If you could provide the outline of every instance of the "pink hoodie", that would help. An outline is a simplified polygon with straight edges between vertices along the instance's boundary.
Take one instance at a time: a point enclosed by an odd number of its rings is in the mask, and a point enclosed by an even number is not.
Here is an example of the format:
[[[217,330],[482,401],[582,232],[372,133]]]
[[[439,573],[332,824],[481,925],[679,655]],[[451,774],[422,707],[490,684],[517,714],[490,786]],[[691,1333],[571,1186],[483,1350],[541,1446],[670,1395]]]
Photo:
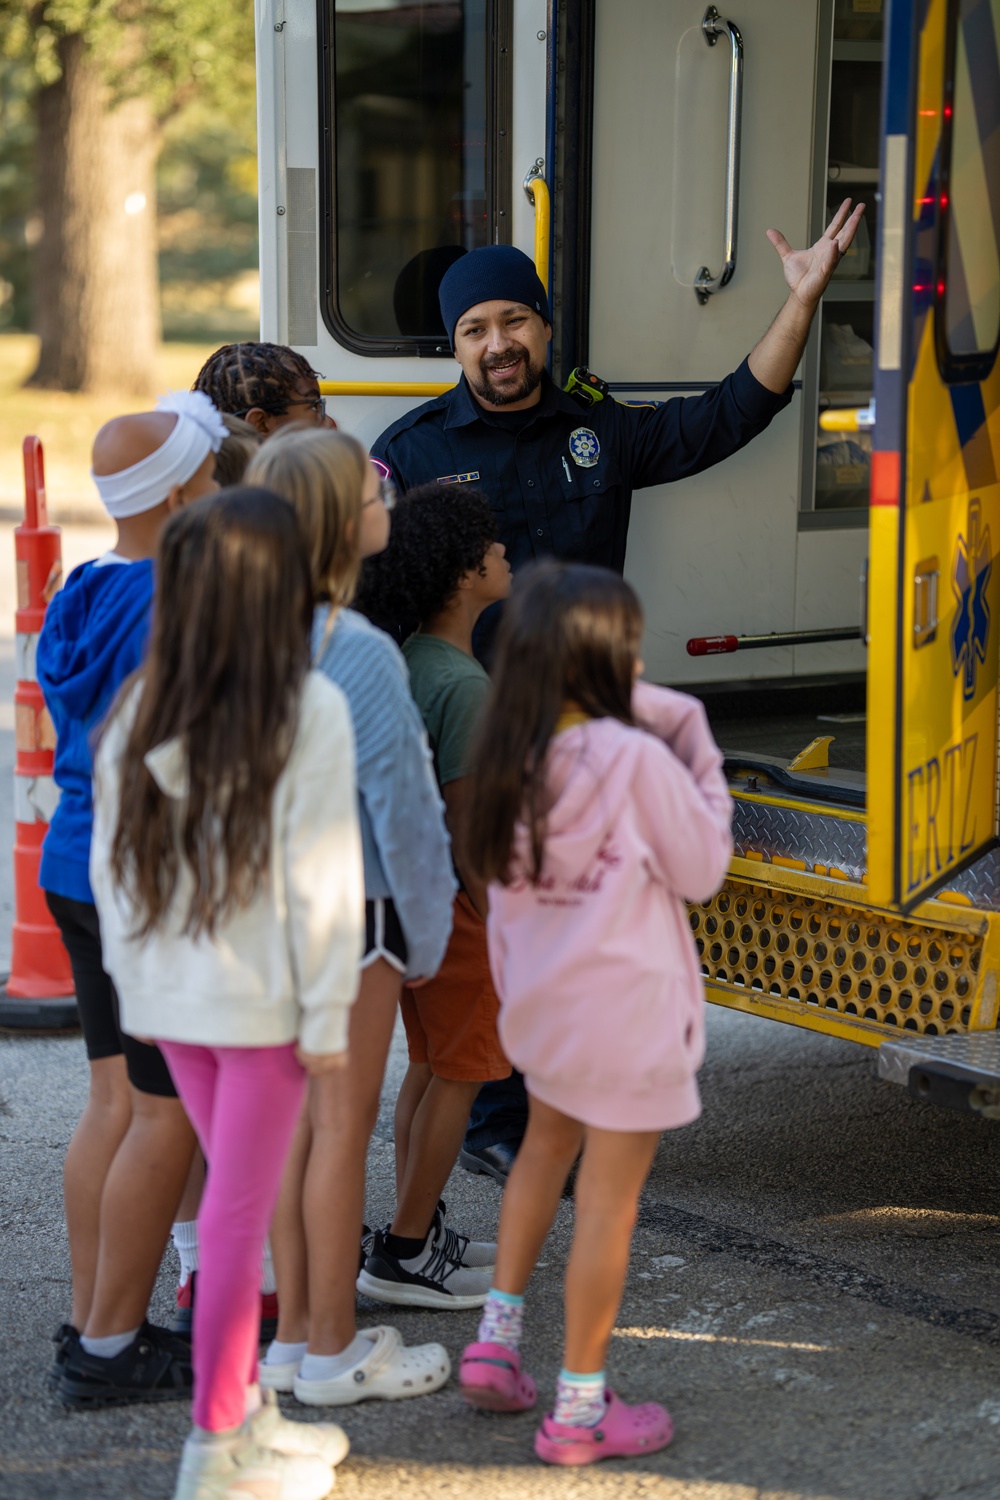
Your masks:
[[[632,703],[643,730],[602,718],[568,729],[556,737],[549,751],[549,784],[552,794],[541,880],[536,887],[519,877],[509,886],[491,885],[488,933],[492,972],[501,1003],[499,1031],[506,1052],[536,1097],[576,1119],[609,1130],[657,1130],[689,1122],[700,1112],[695,1075],[704,1055],[703,991],[699,964],[683,899],[706,900],[719,888],[731,855],[731,800],[703,707],[687,695],[639,683]],[[519,826],[515,848],[524,858],[527,832]]]

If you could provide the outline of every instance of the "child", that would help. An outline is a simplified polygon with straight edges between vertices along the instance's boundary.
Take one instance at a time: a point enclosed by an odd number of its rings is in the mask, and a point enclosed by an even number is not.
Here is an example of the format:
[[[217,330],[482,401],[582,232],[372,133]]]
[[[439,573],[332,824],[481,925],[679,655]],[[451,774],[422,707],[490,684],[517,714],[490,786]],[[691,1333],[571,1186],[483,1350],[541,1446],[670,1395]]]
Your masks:
[[[429,983],[404,990],[402,1005],[410,1063],[395,1109],[397,1208],[389,1230],[377,1232],[357,1285],[369,1297],[392,1304],[450,1308],[481,1306],[488,1290],[495,1247],[491,1244],[454,1246],[438,1232],[439,1197],[458,1156],[471,1104],[482,1082],[510,1075],[496,1032],[497,999],[490,980],[486,943],[486,888],[463,860],[462,835],[469,813],[469,738],[490,691],[488,676],[472,655],[472,632],[483,610],[510,594],[510,573],[486,498],[464,486],[434,484],[415,489],[398,504],[388,549],[365,564],[362,607],[381,619],[420,624],[403,646],[413,694],[430,738],[461,884],[454,906],[452,934],[441,970]]]
[[[349,606],[363,558],[382,551],[390,533],[385,488],[360,443],[343,433],[290,427],[268,440],[252,463],[249,478],[292,501],[306,542],[318,605],[313,630],[314,662],[347,696],[355,732],[360,821],[364,854],[367,938],[358,997],[350,1015],[350,1068],[311,1079],[307,1106],[287,1169],[271,1236],[278,1268],[279,1332],[262,1367],[261,1382],[311,1405],[344,1405],[375,1397],[394,1399],[428,1393],[445,1384],[451,1367],[439,1343],[406,1349],[395,1328],[356,1329],[355,1292],[364,1205],[366,1153],[377,1116],[381,1086],[404,974],[414,979],[436,973],[447,945],[455,887],[448,838],[423,724],[410,694],[405,662],[394,643]],[[437,1239],[456,1246],[460,1238],[441,1224]]]
[[[264,440],[285,425],[305,422],[332,429],[337,425],[326,412],[326,403],[320,392],[317,373],[299,353],[289,347],[266,342],[246,342],[223,346],[207,360],[196,378],[194,388],[207,394],[220,411],[245,419]]]
[[[471,795],[478,814],[468,857],[480,878],[490,882],[489,944],[492,968],[501,999],[500,1036],[513,1063],[524,1072],[530,1106],[528,1129],[503,1196],[495,1278],[475,1342],[463,1354],[459,1384],[471,1404],[499,1410],[525,1410],[536,1402],[535,1382],[520,1370],[518,1350],[525,1287],[549,1229],[568,1170],[583,1148],[575,1194],[575,1229],[565,1280],[566,1342],[554,1409],[536,1434],[535,1451],[546,1462],[569,1465],[657,1450],[672,1439],[670,1414],[654,1403],[630,1408],[605,1387],[604,1362],[624,1283],[637,1204],[661,1131],[688,1124],[701,1112],[695,1076],[703,1056],[702,981],[682,897],[705,900],[719,887],[731,853],[729,793],[700,703],[679,693],[636,683],[642,614],[633,590],[611,571],[547,562],[523,576],[501,627],[495,693],[480,732]]]
[[[120,696],[96,756],[92,879],[125,1029],[159,1041],[210,1166],[200,1212],[200,1293],[194,1308],[194,1426],[185,1446],[174,1500],[210,1500],[259,1492],[315,1500],[327,1494],[348,1442],[338,1428],[286,1424],[256,1385],[259,1268],[264,1240],[309,1074],[343,1067],[362,933],[361,861],[355,800],[353,743],[347,706],[338,689],[308,668],[312,602],[308,563],[292,509],[266,490],[238,487],[177,516],[162,537],[153,632],[146,668]]]
[[[91,739],[122,683],[140,665],[145,649],[153,591],[153,556],[170,515],[216,488],[213,476],[217,452],[227,432],[207,397],[179,391],[162,399],[156,411],[118,417],[101,427],[93,446],[93,479],[118,532],[114,548],[74,571],[49,607],[37,651],[37,673],[57,735],[55,777],[61,796],[43,846],[40,882],[69,952],[90,1070],[89,1100],[68,1148],[63,1175],[72,1276],[72,1312],[56,1334],[57,1354],[52,1376],[62,1402],[74,1407],[97,1407],[151,1399],[188,1398],[191,1383],[190,1350],[176,1338],[144,1321],[168,1231],[188,1170],[195,1139],[160,1051],[121,1033],[114,990],[103,965],[100,927],[88,874],[92,822]]]
[[[242,483],[247,467],[254,456],[262,441],[262,437],[250,423],[239,417],[224,412],[221,416],[227,434],[216,457],[215,478],[220,488],[236,486]]]

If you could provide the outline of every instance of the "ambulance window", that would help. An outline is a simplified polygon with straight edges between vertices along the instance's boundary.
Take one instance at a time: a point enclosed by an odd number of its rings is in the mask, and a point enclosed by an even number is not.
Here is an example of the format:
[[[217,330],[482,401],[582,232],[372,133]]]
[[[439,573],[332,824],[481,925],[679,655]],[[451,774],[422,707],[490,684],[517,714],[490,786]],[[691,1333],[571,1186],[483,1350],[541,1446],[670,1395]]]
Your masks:
[[[936,341],[942,376],[950,382],[982,381],[992,369],[1000,342],[1000,24],[1000,0],[953,0],[949,53],[946,77],[940,236],[937,284]]]
[[[324,140],[327,145],[323,211],[326,323],[340,343],[365,354],[448,354],[448,346],[437,303],[437,287],[447,267],[464,252],[506,237],[510,205],[502,196],[510,175],[506,164],[510,0],[325,0]]]

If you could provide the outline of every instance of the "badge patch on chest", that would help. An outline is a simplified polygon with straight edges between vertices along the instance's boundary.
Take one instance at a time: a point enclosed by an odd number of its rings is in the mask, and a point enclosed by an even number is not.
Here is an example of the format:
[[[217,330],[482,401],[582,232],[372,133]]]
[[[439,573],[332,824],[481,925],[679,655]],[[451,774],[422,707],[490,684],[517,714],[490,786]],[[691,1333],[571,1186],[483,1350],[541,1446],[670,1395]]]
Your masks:
[[[480,479],[480,471],[470,471],[468,472],[455,474],[447,476],[439,476],[436,481],[438,484],[458,484],[474,482]]]
[[[570,454],[575,464],[580,467],[589,468],[596,466],[600,456],[600,444],[594,431],[585,427],[579,427],[570,434],[568,445]]]

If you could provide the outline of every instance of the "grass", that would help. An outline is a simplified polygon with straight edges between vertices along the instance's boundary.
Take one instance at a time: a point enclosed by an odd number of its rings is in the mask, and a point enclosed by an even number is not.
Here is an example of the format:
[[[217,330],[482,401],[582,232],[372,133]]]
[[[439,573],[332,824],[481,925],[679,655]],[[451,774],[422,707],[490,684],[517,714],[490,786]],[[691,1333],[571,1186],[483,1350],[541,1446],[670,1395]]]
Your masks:
[[[146,408],[153,402],[121,396],[94,396],[23,388],[23,383],[36,364],[38,340],[29,334],[0,334],[0,511],[10,518],[19,518],[24,503],[22,441],[27,434],[42,438],[50,518],[56,522],[81,521],[105,516],[89,475],[91,443],[98,428],[112,416]],[[202,364],[217,344],[164,343],[157,364],[157,390],[189,388]]]

